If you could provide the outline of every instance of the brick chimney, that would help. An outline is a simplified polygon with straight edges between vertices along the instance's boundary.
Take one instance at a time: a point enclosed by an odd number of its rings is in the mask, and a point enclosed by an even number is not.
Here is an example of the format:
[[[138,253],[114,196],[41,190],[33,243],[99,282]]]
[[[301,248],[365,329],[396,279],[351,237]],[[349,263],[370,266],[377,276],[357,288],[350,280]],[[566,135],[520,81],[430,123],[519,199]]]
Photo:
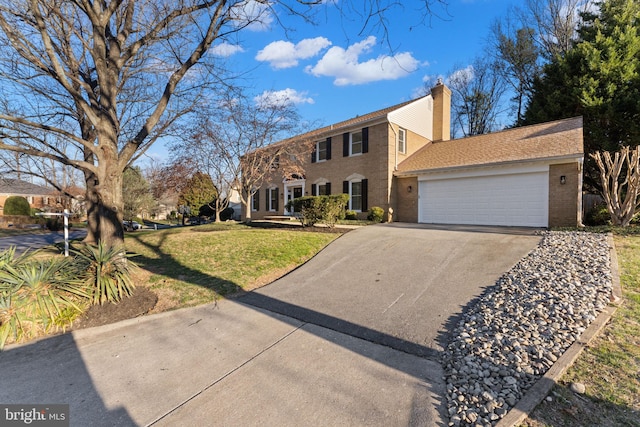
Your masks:
[[[433,101],[433,142],[450,140],[450,126],[451,94],[451,90],[443,84],[442,79],[438,79],[437,84],[431,90],[431,94]]]

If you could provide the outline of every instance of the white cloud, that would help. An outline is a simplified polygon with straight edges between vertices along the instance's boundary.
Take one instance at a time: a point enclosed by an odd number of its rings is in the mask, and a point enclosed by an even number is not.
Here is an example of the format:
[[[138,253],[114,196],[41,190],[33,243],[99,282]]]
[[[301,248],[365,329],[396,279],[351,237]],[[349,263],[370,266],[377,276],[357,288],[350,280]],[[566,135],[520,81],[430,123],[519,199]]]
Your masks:
[[[253,31],[265,31],[269,29],[274,20],[270,4],[261,1],[251,0],[246,0],[232,6],[231,13],[234,25],[238,28],[246,28]]]
[[[227,42],[223,42],[219,44],[212,47],[210,51],[214,55],[222,57],[229,57],[236,53],[240,52],[244,52],[244,49],[240,46],[231,44]]]
[[[306,104],[315,104],[313,98],[307,97],[307,92],[299,92],[290,88],[280,90],[278,91],[265,91],[260,95],[254,97],[254,101],[258,106],[271,105]]]
[[[450,85],[463,86],[467,84],[473,80],[475,76],[474,66],[470,65],[465,68],[454,71],[448,78]]]
[[[272,67],[276,69],[283,69],[297,66],[300,59],[305,59],[310,58],[316,55],[322,50],[331,45],[330,41],[322,36],[310,39],[305,39],[294,45],[294,44],[288,41],[276,41],[269,44],[259,51],[255,59],[259,61],[269,62]]]
[[[364,62],[359,62],[360,56],[369,52],[376,43],[376,37],[370,36],[363,41],[349,46],[346,50],[340,47],[332,47],[315,66],[306,67],[306,71],[315,76],[335,77],[334,84],[340,86],[361,84],[383,80],[393,80],[404,77],[416,70],[421,63],[408,52],[399,53],[392,56],[382,55]]]

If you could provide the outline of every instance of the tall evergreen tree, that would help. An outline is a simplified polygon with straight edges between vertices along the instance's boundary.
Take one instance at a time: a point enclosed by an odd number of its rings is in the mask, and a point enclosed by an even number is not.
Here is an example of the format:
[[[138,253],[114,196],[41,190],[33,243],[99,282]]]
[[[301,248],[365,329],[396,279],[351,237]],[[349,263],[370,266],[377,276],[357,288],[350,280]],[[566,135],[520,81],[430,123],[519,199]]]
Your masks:
[[[624,146],[637,146],[640,140],[640,4],[633,0],[606,0],[599,3],[599,12],[582,14],[584,22],[579,29],[579,41],[563,56],[556,56],[544,69],[543,75],[534,84],[534,94],[525,115],[524,125],[579,115],[584,115],[585,131],[585,149],[588,154],[600,150],[615,151]],[[587,156],[585,179],[587,185],[599,188],[597,171],[592,159]]]

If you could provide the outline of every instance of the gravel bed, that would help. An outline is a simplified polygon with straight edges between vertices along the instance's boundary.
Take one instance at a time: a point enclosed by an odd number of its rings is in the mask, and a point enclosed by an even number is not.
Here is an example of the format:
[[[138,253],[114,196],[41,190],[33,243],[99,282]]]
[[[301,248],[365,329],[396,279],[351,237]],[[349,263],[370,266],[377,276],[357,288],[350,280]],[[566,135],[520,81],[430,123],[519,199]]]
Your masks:
[[[541,243],[483,294],[462,316],[444,353],[443,363],[447,386],[447,407],[450,426],[494,426],[522,398],[524,394],[553,364],[608,304],[612,293],[609,245],[607,235],[582,232],[544,232]]]

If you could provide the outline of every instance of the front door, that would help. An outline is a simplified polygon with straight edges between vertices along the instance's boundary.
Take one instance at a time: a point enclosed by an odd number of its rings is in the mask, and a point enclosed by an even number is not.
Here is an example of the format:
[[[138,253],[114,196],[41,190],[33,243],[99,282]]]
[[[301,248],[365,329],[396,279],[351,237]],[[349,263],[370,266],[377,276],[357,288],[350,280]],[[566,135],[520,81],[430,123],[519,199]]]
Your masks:
[[[300,197],[304,196],[304,186],[297,183],[293,185],[285,185],[285,207],[288,202]],[[289,215],[293,214],[298,211],[290,211],[287,209],[285,209],[285,214]]]

